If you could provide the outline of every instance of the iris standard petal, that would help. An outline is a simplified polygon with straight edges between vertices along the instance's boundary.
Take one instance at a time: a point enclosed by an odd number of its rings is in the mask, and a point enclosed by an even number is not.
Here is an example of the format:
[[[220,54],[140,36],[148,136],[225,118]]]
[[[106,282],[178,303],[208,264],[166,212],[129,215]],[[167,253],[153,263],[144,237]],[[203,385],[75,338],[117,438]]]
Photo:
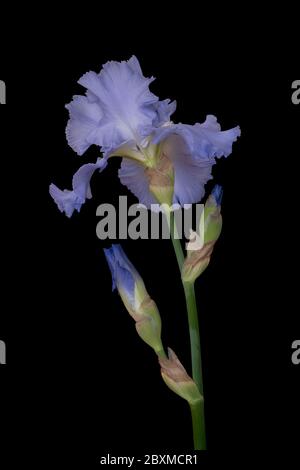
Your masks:
[[[78,82],[88,90],[88,97],[76,97],[67,107],[70,112],[70,119],[67,130],[68,140],[72,148],[81,154],[92,144],[100,145],[105,155],[109,153],[130,140],[134,140],[141,143],[144,137],[150,134],[153,128],[153,123],[157,115],[154,105],[159,99],[149,90],[149,85],[155,79],[144,77],[136,57],[132,57],[129,61],[118,62],[112,61],[105,64],[100,73],[89,72],[82,76]]]
[[[70,117],[66,129],[66,135],[68,143],[73,150],[79,155],[82,155],[88,148],[93,143],[93,135],[98,128],[100,122],[103,117],[103,113],[98,104],[87,97],[81,96],[74,96],[72,102],[65,107],[69,110]]]

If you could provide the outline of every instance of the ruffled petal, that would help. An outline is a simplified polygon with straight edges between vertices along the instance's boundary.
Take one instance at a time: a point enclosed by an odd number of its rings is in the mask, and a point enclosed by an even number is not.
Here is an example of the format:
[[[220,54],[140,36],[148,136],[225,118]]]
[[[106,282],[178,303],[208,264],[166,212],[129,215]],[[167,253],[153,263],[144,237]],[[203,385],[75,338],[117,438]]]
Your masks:
[[[173,134],[164,141],[162,150],[172,162],[175,174],[174,193],[173,203],[177,203],[182,206],[185,204],[190,204],[198,202],[203,198],[205,191],[204,187],[208,180],[212,179],[211,172],[213,163],[208,159],[204,160],[196,159],[192,156],[184,140],[179,136]]]
[[[108,153],[130,140],[140,141],[151,132],[153,122],[156,117],[156,112],[153,104],[157,102],[158,98],[150,92],[149,87],[154,78],[144,78],[137,59],[133,56],[129,61],[115,62],[107,62],[99,74],[92,72],[86,73],[78,82],[89,90],[94,100],[94,105],[98,105],[103,116],[95,132],[89,135],[89,141],[101,146],[104,153]]]
[[[49,192],[61,212],[65,212],[66,216],[70,218],[75,210],[80,211],[81,206],[85,200],[81,198],[73,191],[67,190],[61,191],[55,184],[51,184],[49,188]]]
[[[92,197],[90,186],[90,181],[92,176],[96,169],[103,170],[107,164],[107,160],[104,158],[99,158],[96,163],[92,164],[93,163],[86,164],[79,168],[79,170],[74,174],[72,182],[73,190],[60,190],[55,184],[51,184],[49,188],[49,192],[61,212],[65,212],[67,217],[71,217],[75,209],[79,212],[86,199]]]
[[[241,133],[239,126],[226,131],[221,131],[221,128],[215,116],[208,115],[204,123],[201,124],[197,123],[194,125],[177,124],[166,126],[155,131],[153,143],[157,143],[167,138],[169,135],[174,134],[180,135],[185,141],[192,156],[198,159],[211,159],[218,158],[223,156],[227,157],[232,151],[233,142],[237,140]]]
[[[204,160],[196,159],[192,156],[184,140],[179,135],[171,135],[164,141],[162,150],[172,162],[175,172],[175,178],[173,204],[177,203],[181,205],[198,202],[203,198],[205,191],[204,187],[208,180],[212,179],[211,172],[213,162],[208,159]],[[149,182],[145,171],[145,167],[137,162],[123,158],[118,174],[121,182],[124,185],[136,196],[140,203],[153,210],[156,210],[157,202],[149,189]]]
[[[97,130],[100,122],[103,117],[103,112],[97,103],[91,101],[88,97],[80,96],[74,96],[73,101],[65,107],[69,110],[70,116],[66,129],[66,135],[68,143],[73,150],[79,155],[82,155],[89,147],[93,143],[98,143],[93,139],[93,135]]]
[[[90,186],[90,181],[92,176],[96,169],[103,170],[107,165],[107,159],[103,158],[99,158],[95,164],[92,163],[86,164],[79,168],[79,170],[75,173],[73,177],[72,184],[74,192],[84,199],[88,198],[89,200],[92,196]]]
[[[66,132],[68,143],[80,156],[93,144],[100,146],[104,155],[108,155],[116,149],[130,141],[134,141],[140,146],[146,145],[145,137],[149,136],[157,126],[162,125],[169,120],[176,107],[176,102],[170,103],[170,100],[158,101],[158,97],[149,91],[149,85],[155,78],[144,78],[138,59],[134,56],[127,61],[118,62],[112,61],[105,64],[99,74],[93,72],[89,72],[82,76],[78,83],[87,89],[86,96],[75,96],[72,102],[66,106],[70,114],[70,119],[67,126]]]
[[[159,101],[155,103],[155,107],[157,115],[153,123],[154,126],[157,127],[165,125],[170,122],[170,118],[171,116],[175,111],[177,106],[177,102],[175,101],[171,102],[169,99],[165,99],[167,100]]]
[[[174,202],[178,202],[180,205],[194,203],[200,201],[204,195],[205,191],[204,187],[207,181],[211,179],[211,169],[215,162],[215,159],[223,156],[227,157],[232,151],[233,142],[240,136],[240,128],[236,127],[227,131],[221,131],[221,128],[215,116],[208,115],[203,125],[198,123],[193,126],[181,124],[174,124],[170,123],[156,130],[154,134],[153,143],[163,142],[163,150],[174,165],[175,175]]]
[[[122,161],[121,166],[119,170],[118,175],[122,184],[126,186],[138,199],[140,203],[145,205],[148,208],[150,208],[152,203],[157,205],[157,202],[152,195],[149,190],[149,182],[145,172],[145,167],[137,162],[123,158]]]

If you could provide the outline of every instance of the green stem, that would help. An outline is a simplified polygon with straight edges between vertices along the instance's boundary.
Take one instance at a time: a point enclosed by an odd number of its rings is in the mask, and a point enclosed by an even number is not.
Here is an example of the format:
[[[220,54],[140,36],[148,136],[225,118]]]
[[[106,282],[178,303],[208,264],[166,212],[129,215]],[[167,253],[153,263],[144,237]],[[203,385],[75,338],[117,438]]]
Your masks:
[[[192,365],[192,373],[193,379],[197,385],[203,397],[202,363],[198,316],[195,293],[194,287],[194,283],[183,283],[183,284],[187,308],[189,329],[191,353]],[[204,416],[204,406],[203,400],[198,404],[191,406],[193,426],[194,441],[195,449],[197,450],[206,449],[205,427]],[[174,212],[170,212],[170,229],[171,237],[179,268],[181,274],[182,267],[184,260],[184,256],[180,240],[177,233],[177,229],[174,218]]]
[[[199,329],[198,316],[194,287],[194,283],[183,283],[187,307],[190,339],[191,347],[192,368],[192,372],[193,378],[198,387],[201,394],[203,395],[202,363],[201,356],[201,350]]]
[[[170,232],[174,250],[176,255],[176,257],[180,271],[181,273],[181,269],[184,261],[184,256],[180,240],[178,236],[177,228],[175,222],[174,212],[171,212],[169,216],[170,218]]]
[[[202,400],[195,404],[190,406],[192,418],[193,428],[194,450],[206,450],[206,436],[205,431],[204,408],[204,401]]]

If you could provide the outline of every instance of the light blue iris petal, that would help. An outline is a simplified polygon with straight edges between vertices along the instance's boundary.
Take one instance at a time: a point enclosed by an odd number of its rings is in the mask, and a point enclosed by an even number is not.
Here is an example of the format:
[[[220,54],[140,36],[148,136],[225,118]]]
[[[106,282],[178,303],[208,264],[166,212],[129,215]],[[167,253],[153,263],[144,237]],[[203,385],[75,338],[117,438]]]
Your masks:
[[[93,163],[86,164],[79,168],[79,170],[74,174],[72,183],[73,189],[61,191],[55,184],[51,184],[49,188],[49,192],[51,196],[56,203],[60,211],[65,213],[68,217],[71,217],[75,209],[79,212],[86,199],[92,197],[90,186],[90,181],[93,174],[98,168],[101,172],[106,166],[108,161],[104,158],[99,158],[96,163],[92,164]]]
[[[217,205],[220,206],[222,201],[223,193],[223,188],[219,185],[215,185],[213,189],[212,190],[211,194],[214,198],[216,202]]]
[[[157,114],[156,118],[153,123],[154,127],[158,127],[170,121],[170,116],[175,112],[177,105],[176,101],[172,102],[168,99],[162,101],[158,101],[155,105],[156,112]]]
[[[73,191],[67,190],[61,191],[55,184],[51,184],[49,188],[49,192],[51,196],[56,203],[58,207],[61,212],[65,212],[66,216],[70,218],[75,210],[80,211],[81,206],[85,201]]]
[[[70,120],[67,127],[67,136],[70,146],[81,155],[92,144],[99,145],[104,154],[107,155],[122,145],[133,140],[141,145],[142,139],[152,132],[154,123],[157,119],[158,113],[167,115],[171,111],[170,106],[165,103],[158,112],[156,104],[159,100],[149,89],[149,85],[155,78],[144,78],[139,63],[135,56],[128,61],[116,62],[112,61],[105,64],[100,73],[88,72],[80,78],[79,83],[88,90],[86,98],[75,96],[72,102],[67,107],[70,113]]]
[[[147,177],[145,173],[145,168],[140,164],[135,162],[135,161],[123,158],[122,161],[121,166],[118,172],[118,175],[122,184],[126,186],[137,198],[141,204],[143,204],[148,208],[150,208],[151,204],[157,204],[157,202],[154,198],[149,189],[149,182]]]
[[[112,247],[108,249],[104,249],[104,253],[110,269],[112,277],[112,289],[113,291],[116,287],[116,266],[115,259],[113,251],[113,249]]]
[[[120,245],[112,245],[112,247],[108,249],[104,249],[104,252],[111,271],[112,277],[112,285],[113,291],[116,287],[120,290],[124,291],[127,296],[129,301],[133,303],[134,301],[135,284],[137,279],[139,275],[127,257],[124,251]]]
[[[91,144],[92,137],[89,137],[96,132],[103,117],[103,112],[97,103],[91,101],[92,99],[91,94],[89,97],[79,96],[74,96],[73,101],[65,107],[69,110],[70,118],[66,128],[66,135],[68,143],[73,150],[79,155],[81,155],[88,149]]]
[[[209,115],[203,124],[195,124],[194,126],[181,124],[172,124],[162,127],[155,132],[153,141],[156,143],[162,142],[166,153],[173,163],[175,174],[174,201],[181,205],[199,202],[205,194],[205,184],[212,178],[211,174],[211,170],[216,158],[223,156],[228,156],[232,151],[233,142],[240,136],[240,128],[236,127],[227,131],[221,131],[221,128],[217,121],[216,117]]]
[[[159,129],[155,132],[154,141],[156,143],[166,139],[169,135],[176,134],[181,136],[184,140],[192,156],[198,159],[209,159],[218,158],[223,156],[227,157],[232,151],[232,144],[241,134],[239,126],[226,131],[221,131],[221,128],[215,116],[208,115],[204,123],[201,124],[197,123],[195,125],[177,124],[172,125]]]

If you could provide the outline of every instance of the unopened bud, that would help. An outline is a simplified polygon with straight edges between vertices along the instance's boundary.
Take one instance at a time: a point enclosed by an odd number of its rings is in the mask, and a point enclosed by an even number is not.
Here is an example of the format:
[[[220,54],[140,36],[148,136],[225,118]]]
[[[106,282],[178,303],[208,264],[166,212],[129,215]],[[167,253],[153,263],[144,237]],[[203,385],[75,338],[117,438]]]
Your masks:
[[[213,190],[204,207],[200,220],[200,236],[196,233],[196,238],[201,239],[201,244],[195,246],[194,241],[190,241],[187,245],[187,256],[183,264],[182,271],[182,278],[184,282],[194,282],[203,272],[209,264],[212,252],[215,244],[220,235],[222,228],[222,219],[220,206],[222,197],[222,188],[217,185]],[[190,236],[193,237],[195,233]]]
[[[105,249],[104,251],[111,271],[113,283],[113,289],[117,288],[119,293],[126,308],[136,323],[136,329],[140,337],[150,346],[151,346],[158,355],[163,354],[163,348],[161,340],[161,320],[159,312],[155,303],[149,296],[143,281],[139,274],[127,257],[120,245],[112,245],[111,249]]]
[[[161,374],[164,381],[169,388],[175,393],[184,399],[187,400],[190,405],[193,405],[203,399],[203,398],[196,384],[192,379],[187,373],[185,369],[172,349],[168,348],[168,358],[159,358],[159,362],[161,367]]]

